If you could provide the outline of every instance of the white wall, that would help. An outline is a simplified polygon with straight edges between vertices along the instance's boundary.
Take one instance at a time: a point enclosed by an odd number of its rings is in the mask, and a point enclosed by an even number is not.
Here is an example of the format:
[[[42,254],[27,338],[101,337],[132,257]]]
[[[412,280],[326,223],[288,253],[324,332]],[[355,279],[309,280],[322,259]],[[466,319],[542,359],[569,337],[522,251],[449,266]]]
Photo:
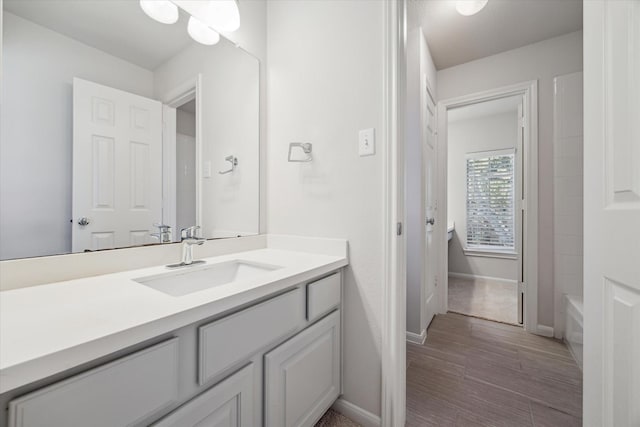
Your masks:
[[[164,64],[156,69],[154,75],[154,85],[156,97],[161,99],[198,74],[202,74],[202,97],[200,101],[202,120],[202,162],[212,162],[212,176],[202,178],[202,234],[205,238],[253,234],[258,233],[259,217],[260,158],[259,151],[260,124],[259,105],[259,62],[253,57],[226,40],[222,40],[219,44],[212,46],[193,44]],[[231,154],[239,159],[237,169],[232,173],[221,175],[217,171],[227,170],[231,164],[224,159]]]
[[[0,259],[5,259],[68,253],[71,249],[72,94],[72,78],[77,77],[149,97],[153,94],[153,77],[151,72],[26,20],[10,13],[3,12],[3,67],[0,156]]]
[[[425,254],[424,250],[425,230],[424,184],[423,173],[423,147],[422,132],[424,120],[424,108],[422,104],[426,102],[423,85],[423,76],[426,76],[430,88],[435,92],[436,84],[436,72],[422,28],[415,28],[408,31],[407,42],[407,76],[405,150],[406,219],[407,253],[407,321],[406,330],[419,335],[426,328],[425,321],[422,317],[422,303],[424,299],[424,272]]]
[[[517,109],[510,112],[457,121],[449,122],[448,131],[448,222],[455,222],[455,230],[453,238],[448,245],[449,263],[448,268],[450,272],[493,277],[511,280],[517,280],[517,260],[473,255],[465,255],[463,249],[466,245],[466,154],[474,152],[516,148],[518,127]]]
[[[554,110],[555,114],[554,127],[554,249],[555,321],[554,330],[556,337],[563,337],[564,331],[565,307],[562,295],[568,294],[582,298],[583,292],[583,87],[582,72],[559,76],[555,80]]]
[[[554,323],[553,250],[553,77],[582,70],[582,31],[544,41],[446,69],[438,71],[438,99],[445,99],[465,95],[516,83],[537,79],[539,83],[538,101],[539,105],[539,229],[538,321],[541,325],[552,326]]]
[[[343,347],[344,399],[374,414],[380,414],[381,384],[381,345],[383,238],[381,231],[383,204],[383,188],[381,147],[386,143],[382,138],[383,106],[383,2],[294,0],[268,2],[268,43],[269,61],[268,84],[268,233],[348,238],[350,263],[344,275]],[[287,163],[288,143],[294,141],[312,142],[314,160],[310,163]],[[358,130],[376,128],[377,156],[358,157]]]

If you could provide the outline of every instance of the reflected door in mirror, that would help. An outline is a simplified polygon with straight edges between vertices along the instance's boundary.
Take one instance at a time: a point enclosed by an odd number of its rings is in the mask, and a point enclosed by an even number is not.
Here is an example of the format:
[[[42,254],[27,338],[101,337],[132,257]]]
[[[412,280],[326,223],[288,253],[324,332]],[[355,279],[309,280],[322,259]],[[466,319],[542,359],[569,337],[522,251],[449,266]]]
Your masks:
[[[73,204],[72,251],[78,252],[139,245],[149,243],[153,224],[162,222],[162,104],[154,100],[84,80],[75,78],[73,84]]]

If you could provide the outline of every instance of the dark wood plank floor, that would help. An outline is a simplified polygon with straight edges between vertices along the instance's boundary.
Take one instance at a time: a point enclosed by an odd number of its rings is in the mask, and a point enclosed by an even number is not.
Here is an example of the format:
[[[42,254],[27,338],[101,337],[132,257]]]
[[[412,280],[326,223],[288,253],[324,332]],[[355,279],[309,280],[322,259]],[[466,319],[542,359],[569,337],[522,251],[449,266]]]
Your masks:
[[[427,333],[427,339],[424,345],[407,344],[407,426],[505,426],[568,427],[582,425],[582,374],[565,345],[560,341],[528,334],[518,327],[450,313],[435,317]]]

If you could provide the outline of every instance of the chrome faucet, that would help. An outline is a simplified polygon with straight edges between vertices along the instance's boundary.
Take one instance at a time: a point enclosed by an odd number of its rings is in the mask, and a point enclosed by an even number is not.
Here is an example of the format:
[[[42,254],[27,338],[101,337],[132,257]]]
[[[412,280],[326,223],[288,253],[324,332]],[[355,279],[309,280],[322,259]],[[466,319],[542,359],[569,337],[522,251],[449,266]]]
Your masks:
[[[179,265],[183,266],[187,266],[204,262],[205,261],[193,261],[193,252],[192,250],[194,245],[203,245],[206,239],[197,237],[196,233],[200,226],[192,226],[181,230],[182,254],[182,261]]]

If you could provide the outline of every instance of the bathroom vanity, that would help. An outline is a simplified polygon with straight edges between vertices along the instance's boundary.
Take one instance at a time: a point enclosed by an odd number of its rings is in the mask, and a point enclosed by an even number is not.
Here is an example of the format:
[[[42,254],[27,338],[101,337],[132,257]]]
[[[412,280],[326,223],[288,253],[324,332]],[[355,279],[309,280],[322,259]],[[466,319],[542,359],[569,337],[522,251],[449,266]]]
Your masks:
[[[4,413],[0,426],[21,427],[50,426],[196,426],[205,421],[218,426],[312,426],[341,394],[341,331],[342,269],[347,263],[345,241],[343,254],[331,255],[266,248],[208,258],[204,265],[176,270],[154,267],[2,292],[0,372]],[[214,285],[190,287],[189,281],[205,283],[204,277]],[[170,285],[187,287],[189,293],[177,292]]]

